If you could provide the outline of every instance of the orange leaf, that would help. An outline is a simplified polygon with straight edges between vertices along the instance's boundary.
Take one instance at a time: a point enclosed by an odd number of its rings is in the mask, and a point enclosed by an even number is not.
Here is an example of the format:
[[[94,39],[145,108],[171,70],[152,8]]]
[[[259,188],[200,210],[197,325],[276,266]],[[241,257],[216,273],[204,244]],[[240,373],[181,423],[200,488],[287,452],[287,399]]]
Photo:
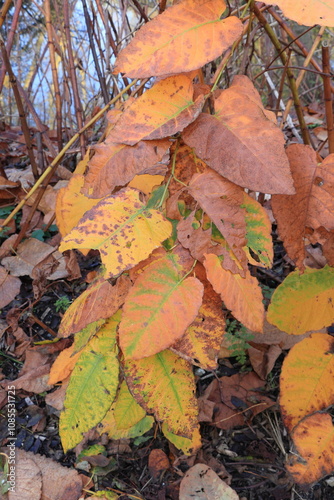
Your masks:
[[[240,263],[243,268],[246,268],[247,262],[247,258],[243,248],[246,244],[246,223],[245,219],[246,213],[245,209],[242,207],[244,198],[244,192],[242,188],[223,178],[211,169],[207,169],[203,174],[195,174],[189,184],[189,192],[198,202],[202,208],[214,223],[227,242],[231,250]]]
[[[243,28],[240,20],[235,17],[231,17],[221,20],[222,15],[226,9],[226,4],[224,0],[184,0],[168,9],[141,28],[137,33],[135,37],[120,54],[117,59],[114,73],[125,72],[126,76],[142,78],[188,72],[192,70],[200,68],[225,52],[242,33]]]
[[[130,280],[125,276],[121,276],[113,287],[108,281],[101,280],[97,280],[89,287],[72,303],[63,316],[58,332],[58,336],[63,337],[67,337],[72,334],[80,331],[88,325],[101,319],[107,319],[112,316],[122,305],[131,286]]]
[[[62,251],[73,248],[90,248],[99,249],[102,261],[106,269],[106,277],[115,276],[132,267],[145,258],[166,239],[170,236],[172,228],[171,223],[165,219],[159,211],[148,207],[141,202],[139,196],[139,191],[129,188],[124,188],[113,195],[105,198],[87,212],[77,225],[63,240],[59,248]]]
[[[146,170],[163,161],[169,150],[170,144],[168,139],[153,141],[142,141],[132,147],[121,144],[115,144],[108,139],[102,144],[95,146],[95,153],[89,164],[89,170],[85,178],[85,182],[82,190],[88,197],[99,198],[110,194],[114,190],[116,186],[123,186],[133,179],[136,174],[145,173]],[[165,173],[159,171],[155,173]]]
[[[257,280],[252,276],[247,269],[245,279],[238,274],[234,274],[222,268],[220,260],[218,256],[211,254],[206,254],[204,264],[206,269],[208,279],[217,293],[219,293],[226,306],[238,320],[248,328],[254,331],[263,332],[264,309],[262,292]]]
[[[213,289],[211,285],[207,280],[205,275],[205,271],[202,265],[197,264],[195,268],[196,276],[200,279],[204,286],[204,292],[202,304],[194,321],[188,328],[182,338],[172,345],[173,350],[193,364],[198,365],[207,370],[212,370],[216,369],[217,363],[217,359],[225,329],[225,317],[222,308],[222,303],[220,297]]]
[[[292,438],[296,447],[297,453],[291,455],[287,469],[292,475],[295,481],[300,485],[307,486],[317,481],[326,475],[332,473],[334,469],[334,429],[331,415],[326,414],[317,413],[303,420],[295,429],[292,434]]]
[[[280,0],[268,1],[268,0],[263,3],[276,5],[284,11],[285,16],[290,18],[302,25],[309,26],[318,25],[334,27],[334,8],[332,0],[293,0],[295,1],[287,0]]]
[[[163,181],[164,180],[164,176],[160,175],[153,175],[146,174],[142,175],[136,175],[128,185],[128,187],[131,187],[137,189],[141,191],[146,195],[150,195],[155,187],[159,186]]]
[[[284,361],[280,379],[280,403],[284,424],[291,431],[294,426],[304,417],[316,411],[326,408],[334,403],[334,340],[331,336],[319,333],[316,333],[296,344],[290,351]]]
[[[321,226],[329,230],[334,229],[334,154],[330,155],[319,165],[315,151],[310,146],[295,144],[288,147],[287,151],[296,190],[296,195],[273,195],[272,200],[272,209],[277,222],[280,236],[283,240],[285,248],[290,258],[295,261],[300,270],[304,270],[305,246],[304,239],[307,235],[307,227],[315,230]]]
[[[119,342],[125,358],[138,359],[152,355],[167,348],[183,335],[186,329],[196,317],[202,301],[203,285],[194,277],[183,278],[181,274],[182,269],[175,255],[169,254],[147,266],[137,279],[126,300],[123,309],[123,315],[119,330]]]
[[[62,351],[58,356],[52,366],[50,372],[48,384],[52,385],[62,381],[66,379],[71,373],[75,365],[77,360],[81,354],[80,352],[73,354],[74,350],[74,344],[72,346]]]
[[[246,76],[240,75],[234,77],[231,87],[221,92],[219,96],[215,101],[215,114],[211,115],[202,113],[195,122],[185,129],[182,135],[184,142],[195,149],[196,154],[210,166],[222,175],[238,185],[260,192],[292,194],[294,190],[288,162],[284,148],[284,138],[283,134],[274,122],[274,115],[264,109],[259,95],[252,83]]]
[[[144,139],[161,139],[165,137],[171,136],[182,130],[193,121],[197,118],[204,104],[204,96],[200,94],[194,103],[193,98],[193,94],[194,90],[192,80],[189,75],[183,74],[179,74],[159,81],[127,107],[108,136],[112,142],[133,145]]]

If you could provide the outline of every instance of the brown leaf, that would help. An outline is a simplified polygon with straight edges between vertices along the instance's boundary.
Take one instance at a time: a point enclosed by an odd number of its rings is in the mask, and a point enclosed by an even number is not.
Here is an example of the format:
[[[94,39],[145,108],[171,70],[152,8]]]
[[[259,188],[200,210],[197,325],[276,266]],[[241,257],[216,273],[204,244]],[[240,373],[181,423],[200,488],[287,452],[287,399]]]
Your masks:
[[[281,348],[277,345],[273,345],[269,346],[265,344],[254,344],[250,342],[251,347],[247,350],[250,362],[255,372],[261,379],[266,380],[267,376],[272,370],[277,359],[282,352]]]
[[[34,238],[30,238],[18,245],[16,256],[10,257],[5,257],[2,261],[3,266],[10,272],[12,276],[17,276],[32,275],[33,268],[49,255],[55,251],[55,248]]]
[[[260,96],[249,79],[242,74],[234,77],[231,87],[221,92],[215,102],[215,114],[211,115],[202,113],[195,122],[185,129],[182,135],[184,142],[195,149],[196,154],[210,166],[226,178],[240,186],[266,193],[281,193],[290,194],[294,193],[293,183],[288,162],[284,148],[284,136],[273,120],[272,114],[265,110],[262,104]]]
[[[245,374],[236,374],[230,377],[222,377],[218,380],[213,380],[199,400],[215,402],[214,420],[212,423],[218,428],[227,430],[239,425],[243,426],[259,413],[267,409],[275,404],[271,399],[258,390],[263,387],[265,383],[253,372]]]
[[[66,393],[67,388],[70,380],[70,375],[68,378],[63,381],[61,386],[57,388],[54,392],[48,393],[45,397],[45,402],[57,410],[60,411],[64,409],[64,404]]]
[[[246,234],[245,209],[242,207],[243,203],[243,189],[222,177],[211,169],[207,169],[204,173],[194,175],[189,185],[189,192],[198,202],[201,207],[214,223],[229,245],[230,249],[243,267],[246,268],[247,262],[247,258],[243,248],[246,244]]]
[[[64,467],[52,460],[43,456],[22,450],[16,448],[16,484],[15,493],[9,492],[9,500],[65,500],[78,500],[82,491],[82,482],[76,470]]]
[[[239,495],[223,481],[219,477],[211,468],[206,465],[201,464],[197,464],[188,470],[181,482],[179,500],[239,500]]]
[[[133,179],[135,175],[146,172],[146,170],[163,161],[165,156],[169,149],[170,143],[168,139],[157,140],[153,141],[142,141],[134,146],[127,146],[123,144],[115,144],[107,138],[104,143],[95,147],[95,153],[89,164],[89,170],[85,178],[85,182],[82,191],[86,196],[94,198],[101,198],[113,192],[116,186],[123,186]]]
[[[307,228],[317,229],[321,226],[328,230],[334,230],[334,154],[329,155],[321,164],[318,163],[316,154],[311,147],[299,144],[293,144],[286,149],[296,190],[296,195],[274,195],[271,202],[274,215],[277,221],[279,234],[282,239],[286,250],[290,258],[295,261],[298,268],[303,270],[305,254],[304,245],[308,233]]]
[[[148,460],[148,463],[149,471],[152,477],[156,479],[160,476],[163,471],[165,471],[170,468],[170,463],[168,458],[164,451],[160,449],[153,449],[150,453]]]
[[[21,285],[21,280],[13,276],[9,275],[4,267],[0,266],[0,308],[3,308],[8,305],[11,301],[15,299],[16,295],[19,294]]]
[[[50,356],[41,353],[31,348],[27,350],[26,355],[25,362],[21,370],[17,379],[10,383],[18,389],[23,389],[28,392],[32,392],[39,394],[52,388],[48,383],[49,374],[51,366],[50,360]],[[6,384],[6,379],[2,384],[2,385]]]

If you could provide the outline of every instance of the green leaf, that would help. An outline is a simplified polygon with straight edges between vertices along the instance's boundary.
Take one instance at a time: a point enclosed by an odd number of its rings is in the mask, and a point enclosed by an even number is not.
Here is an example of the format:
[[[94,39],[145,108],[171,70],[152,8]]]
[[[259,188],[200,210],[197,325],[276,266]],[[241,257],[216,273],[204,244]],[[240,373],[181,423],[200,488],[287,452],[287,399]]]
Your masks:
[[[117,312],[113,317],[109,319],[99,332],[84,349],[72,373],[64,405],[65,409],[60,416],[59,432],[65,452],[78,444],[82,439],[82,433],[86,432],[101,421],[110,407],[115,397],[118,384],[119,365],[117,356],[118,352],[116,342],[116,329],[120,319],[120,312]]]
[[[334,267],[325,266],[323,269],[313,269],[307,268],[303,275],[297,270],[289,274],[283,282],[274,292],[268,311],[267,320],[281,330],[290,334],[300,335],[308,331],[317,330],[330,325],[334,322]]]

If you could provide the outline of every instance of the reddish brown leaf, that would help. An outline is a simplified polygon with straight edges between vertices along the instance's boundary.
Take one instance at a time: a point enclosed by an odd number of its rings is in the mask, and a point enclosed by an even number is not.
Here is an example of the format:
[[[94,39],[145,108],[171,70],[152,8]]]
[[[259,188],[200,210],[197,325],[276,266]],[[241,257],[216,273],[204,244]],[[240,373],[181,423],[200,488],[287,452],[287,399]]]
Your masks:
[[[9,304],[13,300],[20,291],[21,284],[21,280],[13,276],[9,275],[4,267],[0,266],[0,308],[3,308]]]
[[[321,226],[328,230],[334,230],[334,154],[330,155],[319,165],[316,154],[311,147],[299,144],[288,146],[287,151],[296,190],[296,195],[273,195],[272,200],[272,209],[277,222],[280,236],[283,240],[285,248],[289,256],[301,270],[304,269],[305,243],[304,239],[307,235],[307,227],[315,230]]]
[[[222,177],[211,169],[207,169],[204,173],[194,175],[189,185],[189,192],[198,202],[201,207],[214,223],[227,242],[230,249],[240,263],[243,268],[246,268],[247,262],[247,258],[243,248],[246,244],[246,222],[245,220],[246,212],[243,206],[243,189]]]
[[[164,451],[160,449],[153,449],[150,453],[148,461],[148,465],[150,473],[153,478],[157,478],[160,476],[163,471],[165,471],[170,468],[170,463],[168,458]]]
[[[163,161],[164,157],[168,152],[171,143],[166,139],[153,141],[142,141],[132,147],[121,144],[115,144],[107,138],[104,143],[95,147],[95,153],[89,164],[89,170],[85,178],[85,182],[81,192],[92,198],[100,198],[109,194],[113,191],[116,186],[123,186],[133,179],[135,175],[142,173],[146,173],[147,169]]]
[[[212,168],[231,181],[241,186],[257,191],[268,193],[278,193],[293,194],[294,190],[288,162],[284,149],[284,137],[282,133],[273,121],[273,115],[264,109],[260,96],[247,76],[239,75],[234,78],[231,87],[221,92],[219,96],[215,101],[215,115],[201,114],[195,122],[185,129],[182,135],[184,142],[195,149],[196,154]]]

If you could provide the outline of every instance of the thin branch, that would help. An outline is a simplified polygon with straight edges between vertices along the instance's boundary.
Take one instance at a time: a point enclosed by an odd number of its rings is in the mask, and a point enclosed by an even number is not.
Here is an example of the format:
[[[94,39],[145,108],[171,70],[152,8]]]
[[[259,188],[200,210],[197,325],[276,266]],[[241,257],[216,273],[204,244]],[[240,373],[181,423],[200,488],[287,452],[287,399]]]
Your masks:
[[[333,108],[331,88],[331,79],[330,75],[325,75],[323,78],[324,92],[324,96],[326,115],[326,119],[328,135],[328,139],[329,153],[334,153],[334,133],[333,112]],[[327,42],[324,41],[322,44],[322,59],[323,71],[325,74],[330,72],[330,53],[329,48]]]

